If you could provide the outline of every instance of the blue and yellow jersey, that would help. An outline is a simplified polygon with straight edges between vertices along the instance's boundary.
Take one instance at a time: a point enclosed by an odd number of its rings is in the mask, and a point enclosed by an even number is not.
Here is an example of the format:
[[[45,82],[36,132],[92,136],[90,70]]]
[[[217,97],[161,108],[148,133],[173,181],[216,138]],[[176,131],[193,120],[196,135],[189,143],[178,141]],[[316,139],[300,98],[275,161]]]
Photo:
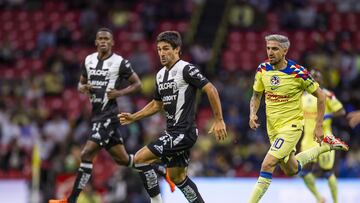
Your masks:
[[[314,141],[314,130],[316,125],[317,109],[317,98],[312,95],[305,92],[302,97],[305,124],[304,129],[304,136],[301,145],[303,150],[310,148],[317,145],[317,142]],[[332,135],[332,126],[331,128],[332,120],[332,113],[336,112],[343,108],[342,104],[330,90],[322,89],[326,96],[326,102],[324,120],[323,125],[324,135]]]
[[[268,62],[261,63],[258,67],[253,87],[253,90],[257,92],[264,92],[265,96],[267,124],[268,135],[270,136],[296,128],[302,128],[304,123],[303,118],[302,102],[301,97],[304,91],[311,93],[315,92],[320,85],[312,79],[307,70],[303,67],[288,59],[288,63],[286,68],[282,70],[275,70],[272,65]]]

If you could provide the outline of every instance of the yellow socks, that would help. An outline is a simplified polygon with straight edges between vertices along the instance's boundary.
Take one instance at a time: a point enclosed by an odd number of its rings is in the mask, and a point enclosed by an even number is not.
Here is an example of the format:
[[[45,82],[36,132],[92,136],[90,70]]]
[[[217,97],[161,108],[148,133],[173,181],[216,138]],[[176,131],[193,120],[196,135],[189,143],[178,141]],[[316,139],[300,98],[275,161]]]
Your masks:
[[[337,184],[337,180],[335,175],[333,173],[328,179],[328,183],[331,193],[333,200],[334,203],[337,203],[338,202],[337,195],[338,191]]]
[[[249,200],[248,203],[256,203],[260,201],[260,200],[267,190],[271,182],[272,178],[272,173],[266,172],[260,172],[260,175],[257,181],[256,185],[255,185]]]
[[[322,198],[316,187],[315,182],[315,178],[313,174],[311,173],[309,173],[304,176],[303,177],[304,182],[307,187],[312,193],[315,197],[318,202],[319,202]]]
[[[320,146],[314,147],[305,151],[304,151],[300,153],[295,156],[296,158],[299,162],[301,166],[304,166],[311,161],[316,158],[322,153],[329,151],[330,151],[330,146],[327,144],[323,144]]]

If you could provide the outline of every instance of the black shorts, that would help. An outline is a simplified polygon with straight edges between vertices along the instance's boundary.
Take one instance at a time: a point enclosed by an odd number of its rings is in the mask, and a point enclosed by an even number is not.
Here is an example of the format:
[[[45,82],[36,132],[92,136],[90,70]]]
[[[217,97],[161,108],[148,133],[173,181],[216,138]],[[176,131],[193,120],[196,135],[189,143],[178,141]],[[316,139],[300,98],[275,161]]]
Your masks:
[[[121,136],[119,131],[119,127],[121,126],[118,120],[116,119],[112,119],[108,119],[103,121],[95,121],[91,123],[91,133],[89,139],[97,143],[98,145],[107,149],[109,149],[115,145],[119,144],[123,144],[123,140]]]
[[[163,162],[169,167],[186,167],[189,165],[190,157],[190,150],[196,142],[198,133],[196,128],[195,128],[185,133],[169,132],[165,131],[161,134],[159,138],[147,145],[151,152],[157,156],[161,158],[162,162]]]

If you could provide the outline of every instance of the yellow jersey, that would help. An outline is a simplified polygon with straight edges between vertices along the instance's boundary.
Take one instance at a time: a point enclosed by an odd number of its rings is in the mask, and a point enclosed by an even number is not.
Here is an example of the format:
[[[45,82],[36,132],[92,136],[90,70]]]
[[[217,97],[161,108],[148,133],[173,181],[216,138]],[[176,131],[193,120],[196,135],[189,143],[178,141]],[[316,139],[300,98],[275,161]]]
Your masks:
[[[312,95],[305,92],[302,97],[305,124],[304,131],[304,136],[301,144],[302,148],[308,149],[318,144],[314,139],[314,130],[316,125],[317,109],[317,98]],[[326,100],[325,111],[323,126],[324,135],[326,136],[332,134],[332,126],[331,128],[332,120],[332,113],[336,112],[343,108],[342,104],[330,90],[322,89],[326,96]]]
[[[262,63],[258,66],[253,87],[253,90],[257,92],[264,92],[265,96],[266,110],[267,130],[269,137],[279,133],[298,128],[303,128],[304,123],[302,103],[301,97],[304,91],[306,91],[311,94],[316,91],[319,86],[317,82],[313,80],[308,71],[303,67],[288,59],[287,67],[281,70],[277,70],[268,62]]]

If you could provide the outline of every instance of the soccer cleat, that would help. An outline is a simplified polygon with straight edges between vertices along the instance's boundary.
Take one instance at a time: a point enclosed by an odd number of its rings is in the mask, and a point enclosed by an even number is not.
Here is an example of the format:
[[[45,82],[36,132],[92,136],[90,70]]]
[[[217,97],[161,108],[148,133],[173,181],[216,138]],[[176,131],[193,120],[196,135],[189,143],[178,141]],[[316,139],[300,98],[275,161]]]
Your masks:
[[[60,200],[49,200],[49,202],[47,203],[68,203],[67,199],[64,199]]]
[[[174,192],[175,190],[175,185],[173,181],[172,183],[172,179],[171,181],[169,174],[169,171],[166,167],[166,174],[165,179],[168,184],[169,184],[171,192]]]
[[[325,143],[329,144],[332,150],[338,150],[347,151],[349,150],[349,146],[344,142],[339,139],[340,138],[336,138],[333,136],[326,136],[325,138],[324,136],[323,143]]]

